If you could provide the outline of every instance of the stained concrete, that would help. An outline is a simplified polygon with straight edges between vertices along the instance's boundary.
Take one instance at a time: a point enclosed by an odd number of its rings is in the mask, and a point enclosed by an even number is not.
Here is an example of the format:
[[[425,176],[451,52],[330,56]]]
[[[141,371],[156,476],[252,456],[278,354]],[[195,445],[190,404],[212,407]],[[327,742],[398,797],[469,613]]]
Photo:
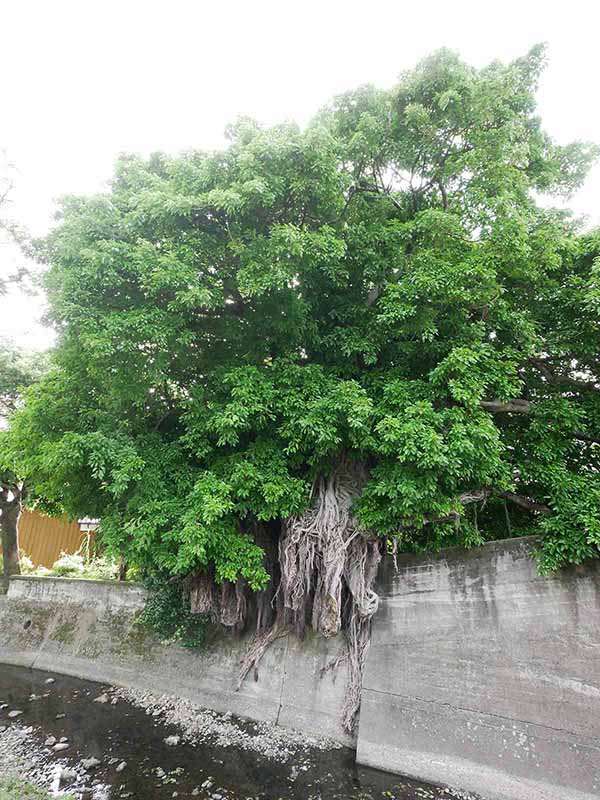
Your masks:
[[[432,557],[402,557],[396,571],[391,559],[385,563],[380,578],[381,605],[373,624],[373,637],[365,671],[357,755],[358,763],[471,790],[494,800],[589,800],[600,797],[600,564],[595,562],[548,577],[540,576],[533,553],[535,540],[527,538],[492,543],[471,551],[449,550]]]
[[[26,576],[12,578],[8,594],[9,598],[47,603],[76,603],[86,606],[93,605],[96,609],[111,610],[126,609],[139,612],[144,606],[146,597],[143,587],[135,584],[95,580]]]
[[[589,800],[600,797],[600,561],[545,577],[539,575],[533,553],[535,540],[527,538],[492,543],[471,551],[449,550],[432,557],[399,557],[397,572],[391,559],[383,562],[379,587],[381,598],[365,672],[357,750],[357,762],[430,782],[452,785],[492,800]],[[323,670],[342,648],[342,641],[309,636],[302,643],[290,634],[276,640],[266,652],[256,673],[250,673],[236,692],[239,663],[248,642],[224,636],[211,640],[198,651],[162,644],[136,621],[144,601],[143,589],[129,584],[25,578],[12,580],[8,597],[0,597],[0,662],[51,670],[92,680],[175,694],[209,708],[329,736],[349,745],[354,742],[339,729],[347,669]]]
[[[136,622],[144,601],[144,592],[140,587],[128,584],[64,579],[22,578],[11,580],[8,596],[0,598],[0,662],[53,671],[86,679],[177,695],[220,712],[230,711],[241,717],[293,727],[314,735],[326,735],[351,747],[355,742],[340,729],[341,709],[346,678],[346,668],[342,664],[336,674],[321,671],[338,654],[343,644],[341,637],[326,641],[312,635],[301,642],[291,634],[276,640],[266,651],[257,670],[250,673],[238,691],[237,684],[240,662],[249,640],[222,636],[209,640],[198,651],[163,643]]]

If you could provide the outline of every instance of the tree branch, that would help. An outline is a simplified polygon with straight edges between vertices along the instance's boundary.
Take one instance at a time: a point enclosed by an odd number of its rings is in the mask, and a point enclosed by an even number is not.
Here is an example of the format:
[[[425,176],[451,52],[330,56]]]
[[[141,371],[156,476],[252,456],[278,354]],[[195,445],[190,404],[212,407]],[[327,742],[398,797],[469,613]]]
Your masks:
[[[491,413],[501,413],[505,412],[520,413],[526,414],[530,413],[533,407],[530,401],[523,399],[516,399],[505,402],[499,400],[487,401],[480,401],[480,406]],[[581,431],[574,431],[568,434],[568,435],[575,439],[593,444],[600,444],[600,437]]]
[[[448,211],[448,198],[446,190],[441,180],[437,178],[437,183],[441,194],[443,207],[444,211]]]
[[[384,188],[371,184],[363,184],[353,188],[353,193],[361,191],[371,193],[376,193],[385,196],[390,199],[393,204],[398,210],[403,211],[402,205],[395,199],[393,195]]]
[[[379,285],[377,285],[372,288],[369,291],[367,299],[367,307],[371,307],[377,300],[381,294],[383,288]]]
[[[527,510],[538,512],[545,515],[552,514],[552,509],[546,504],[540,503],[528,497],[524,496],[508,491],[502,491],[496,493],[497,496],[505,499]]]
[[[562,383],[568,384],[584,390],[600,393],[600,383],[596,380],[585,380],[572,377],[563,373],[557,373],[548,359],[537,358],[528,359],[542,374],[548,383],[555,385]]]
[[[523,413],[528,414],[531,410],[531,402],[525,399],[515,399],[504,402],[499,400],[480,401],[480,406],[485,409],[493,413],[502,413],[506,412],[517,413]]]
[[[502,498],[526,510],[546,515],[553,513],[551,507],[544,503],[541,503],[529,497],[508,491],[496,490],[491,487],[480,487],[480,488],[469,490],[459,495],[457,499],[462,505],[466,505],[476,502],[482,502],[493,496]],[[458,520],[461,514],[455,510],[444,516],[432,518],[424,517],[424,523],[429,524],[453,520]]]
[[[600,444],[600,437],[591,435],[581,431],[574,431],[572,435],[575,439],[586,442],[594,444]]]

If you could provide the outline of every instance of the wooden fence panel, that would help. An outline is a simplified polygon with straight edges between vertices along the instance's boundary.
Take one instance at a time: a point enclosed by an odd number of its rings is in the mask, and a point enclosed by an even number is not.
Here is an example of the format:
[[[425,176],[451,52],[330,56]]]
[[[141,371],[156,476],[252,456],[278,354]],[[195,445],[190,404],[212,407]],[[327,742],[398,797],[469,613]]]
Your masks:
[[[46,517],[36,512],[23,511],[19,524],[19,548],[30,557],[35,566],[51,567],[59,557],[61,552],[76,553],[86,538],[86,534],[81,532],[78,523],[69,521],[67,517],[55,518]]]

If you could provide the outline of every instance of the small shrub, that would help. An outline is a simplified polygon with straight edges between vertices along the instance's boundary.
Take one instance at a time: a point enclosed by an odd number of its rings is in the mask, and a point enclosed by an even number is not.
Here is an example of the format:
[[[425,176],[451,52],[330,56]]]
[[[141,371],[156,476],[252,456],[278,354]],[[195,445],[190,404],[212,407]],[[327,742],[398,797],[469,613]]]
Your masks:
[[[59,577],[69,577],[102,580],[116,580],[118,576],[118,564],[105,556],[98,556],[87,562],[82,555],[78,553],[74,554],[68,554],[63,552],[60,557],[53,565],[51,569],[43,574]],[[38,569],[37,574],[41,574]]]
[[[35,573],[36,569],[31,559],[24,551],[20,551],[20,565],[21,573],[24,575]]]
[[[147,603],[137,622],[154,630],[163,641],[180,643],[183,647],[194,648],[202,644],[206,633],[207,617],[204,615],[192,614],[184,597],[182,581],[172,582],[165,576],[152,576],[145,579],[144,583],[149,593]]]
[[[118,563],[105,556],[98,556],[85,564],[83,577],[98,580],[117,580],[119,570]]]
[[[50,570],[50,575],[61,577],[69,576],[74,577],[81,577],[85,570],[85,562],[83,557],[79,554],[70,554],[62,552],[58,560],[54,562],[53,566]]]
[[[35,573],[36,569],[30,557],[22,550],[20,550],[20,566],[22,574],[30,574]],[[3,558],[0,552],[0,575],[3,571]]]
[[[47,791],[39,788],[13,777],[4,777],[0,776],[0,800],[50,800],[50,796]],[[73,795],[62,795],[62,800],[74,800]]]

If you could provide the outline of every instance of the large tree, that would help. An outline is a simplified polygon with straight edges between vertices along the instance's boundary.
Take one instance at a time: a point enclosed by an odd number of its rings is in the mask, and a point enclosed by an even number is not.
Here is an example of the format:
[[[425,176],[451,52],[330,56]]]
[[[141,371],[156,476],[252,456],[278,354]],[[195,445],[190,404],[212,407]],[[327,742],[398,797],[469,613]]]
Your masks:
[[[385,538],[391,548],[420,550],[526,533],[542,534],[542,564],[548,569],[597,555],[600,543],[598,259],[600,235],[581,235],[568,216],[536,205],[537,193],[568,192],[580,185],[597,150],[586,144],[556,145],[542,129],[534,98],[544,54],[539,47],[520,60],[475,70],[445,50],[435,54],[401,77],[391,92],[365,87],[337,97],[304,132],[289,124],[266,130],[244,119],[229,129],[229,146],[221,152],[120,159],[109,194],[65,201],[60,224],[47,243],[47,288],[60,339],[55,370],[33,390],[13,426],[25,475],[42,495],[71,513],[101,516],[103,541],[133,564],[189,578],[191,605],[239,629],[255,604],[259,629],[273,629],[272,595],[277,589],[277,619],[331,634],[344,627],[350,639],[351,674],[358,676],[376,599],[371,588]],[[350,702],[346,723],[350,727],[356,704]]]

